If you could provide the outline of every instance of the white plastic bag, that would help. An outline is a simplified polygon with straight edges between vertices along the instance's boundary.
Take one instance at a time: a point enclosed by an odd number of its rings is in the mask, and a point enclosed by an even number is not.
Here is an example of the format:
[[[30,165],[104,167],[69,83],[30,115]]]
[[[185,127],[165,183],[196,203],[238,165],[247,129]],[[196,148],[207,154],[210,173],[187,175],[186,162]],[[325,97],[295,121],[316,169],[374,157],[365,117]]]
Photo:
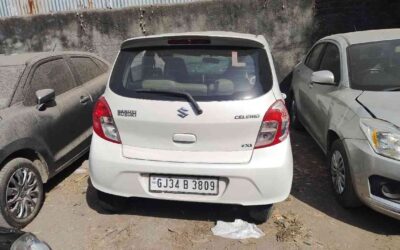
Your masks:
[[[214,235],[226,238],[233,239],[259,238],[265,235],[258,227],[254,224],[249,223],[240,219],[237,219],[233,222],[229,222],[217,221],[217,222],[216,226],[211,229]]]

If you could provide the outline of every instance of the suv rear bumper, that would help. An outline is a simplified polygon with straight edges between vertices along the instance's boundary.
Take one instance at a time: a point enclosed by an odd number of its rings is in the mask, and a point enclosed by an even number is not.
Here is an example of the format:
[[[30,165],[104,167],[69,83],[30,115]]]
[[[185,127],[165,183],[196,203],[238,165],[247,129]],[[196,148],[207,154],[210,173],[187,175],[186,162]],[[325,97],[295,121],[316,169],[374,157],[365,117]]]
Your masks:
[[[166,162],[130,159],[122,157],[122,146],[101,139],[94,133],[93,135],[89,161],[91,182],[95,188],[103,192],[124,197],[137,197],[198,202],[220,203],[246,205],[260,205],[271,204],[283,201],[289,196],[293,174],[293,163],[291,147],[289,138],[277,145],[267,148],[255,150],[250,162],[245,164],[203,164]],[[215,196],[185,194],[155,193],[149,192],[149,174],[185,175],[190,176],[202,176],[219,177],[219,194]]]

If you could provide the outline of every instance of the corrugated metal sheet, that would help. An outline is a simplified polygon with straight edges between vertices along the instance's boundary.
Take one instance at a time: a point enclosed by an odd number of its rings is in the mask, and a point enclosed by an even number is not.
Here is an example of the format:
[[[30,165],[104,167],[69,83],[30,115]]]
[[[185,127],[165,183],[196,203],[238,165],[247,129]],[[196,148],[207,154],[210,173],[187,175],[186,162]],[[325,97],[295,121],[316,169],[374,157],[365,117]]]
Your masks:
[[[72,11],[82,9],[100,9],[121,8],[131,6],[161,5],[181,3],[188,3],[201,1],[205,0],[0,0],[0,17],[16,16],[36,14],[42,14],[53,13],[61,11]]]

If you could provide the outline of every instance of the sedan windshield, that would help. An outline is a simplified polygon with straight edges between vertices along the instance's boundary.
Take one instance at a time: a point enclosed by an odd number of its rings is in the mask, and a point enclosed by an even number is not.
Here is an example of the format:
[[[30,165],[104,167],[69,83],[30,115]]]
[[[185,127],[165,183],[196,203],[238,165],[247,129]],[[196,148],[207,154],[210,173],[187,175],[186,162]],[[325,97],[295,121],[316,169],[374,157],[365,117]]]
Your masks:
[[[391,41],[386,41],[353,45],[348,48],[349,60],[349,64],[351,84],[352,89],[378,91],[396,91],[400,90],[400,40],[389,40]]]
[[[15,65],[13,66],[0,66],[0,108],[4,108],[4,107],[8,106],[17,85],[19,77],[21,74],[25,66],[23,65]]]

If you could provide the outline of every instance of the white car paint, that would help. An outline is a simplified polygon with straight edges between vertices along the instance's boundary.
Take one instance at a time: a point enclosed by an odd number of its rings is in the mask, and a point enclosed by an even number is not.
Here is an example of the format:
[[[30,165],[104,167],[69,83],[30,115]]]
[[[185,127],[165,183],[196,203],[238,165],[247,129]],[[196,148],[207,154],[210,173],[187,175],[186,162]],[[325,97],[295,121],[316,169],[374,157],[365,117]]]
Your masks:
[[[211,39],[216,38],[223,38],[226,46],[240,43],[244,44],[253,42],[259,44],[266,53],[271,68],[272,86],[268,92],[256,98],[245,100],[213,101],[197,101],[204,113],[197,116],[188,101],[173,101],[137,99],[118,95],[108,85],[104,94],[110,108],[116,128],[118,129],[121,143],[113,143],[94,133],[90,153],[90,175],[92,184],[96,189],[109,194],[125,197],[138,197],[199,202],[225,203],[247,205],[265,205],[283,201],[289,196],[293,174],[293,163],[290,137],[283,138],[281,142],[272,146],[254,149],[264,116],[274,103],[283,100],[279,87],[269,46],[264,37],[252,35],[226,32],[202,32],[194,33],[170,34],[131,39],[126,41],[122,47],[129,43],[139,47],[143,44],[150,45],[169,38],[204,37]],[[203,195],[176,193],[149,192],[149,177],[152,173],[174,176],[211,177],[218,177],[219,191],[217,195]],[[119,110],[136,110],[136,117],[117,116]],[[180,108],[188,109],[188,116],[183,119],[177,115]],[[253,115],[255,117],[247,119],[235,119],[235,117]],[[179,140],[186,140],[191,143],[180,143]]]

